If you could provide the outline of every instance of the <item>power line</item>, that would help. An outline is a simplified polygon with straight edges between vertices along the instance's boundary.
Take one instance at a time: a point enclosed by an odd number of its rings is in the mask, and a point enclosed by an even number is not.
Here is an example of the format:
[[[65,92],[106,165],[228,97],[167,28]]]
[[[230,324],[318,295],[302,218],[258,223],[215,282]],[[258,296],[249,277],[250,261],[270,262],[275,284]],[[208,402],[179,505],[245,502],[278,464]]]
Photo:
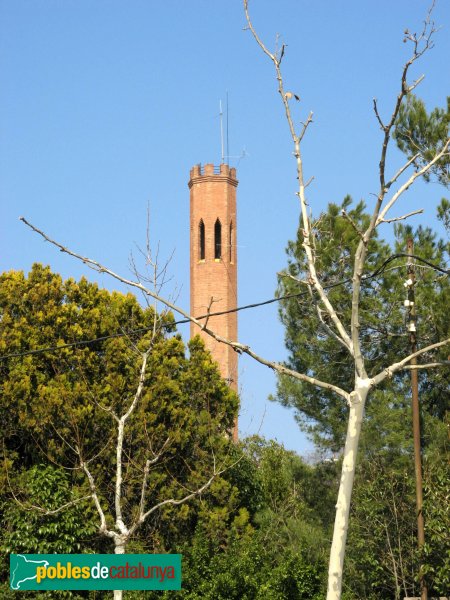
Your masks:
[[[116,338],[124,337],[140,333],[144,333],[150,331],[154,326],[132,330],[128,332],[120,332],[86,340],[81,340],[57,346],[53,346],[9,354],[0,356],[0,360],[20,357],[48,352],[53,352],[68,348],[87,345]],[[231,309],[209,313],[195,318],[198,320],[238,312],[267,305],[284,300],[303,297],[309,295],[309,291],[305,291],[277,297],[271,299],[256,303],[245,305]],[[363,282],[376,277],[383,273],[387,266],[396,259],[405,257],[409,259],[413,258],[418,261],[445,275],[450,276],[450,270],[442,268],[418,256],[404,253],[396,253],[387,258],[373,273],[363,276],[362,280]],[[166,329],[170,329],[178,325],[190,323],[190,319],[187,318],[163,324],[162,327]],[[351,277],[344,280],[322,286],[326,290],[332,289],[351,282]]]

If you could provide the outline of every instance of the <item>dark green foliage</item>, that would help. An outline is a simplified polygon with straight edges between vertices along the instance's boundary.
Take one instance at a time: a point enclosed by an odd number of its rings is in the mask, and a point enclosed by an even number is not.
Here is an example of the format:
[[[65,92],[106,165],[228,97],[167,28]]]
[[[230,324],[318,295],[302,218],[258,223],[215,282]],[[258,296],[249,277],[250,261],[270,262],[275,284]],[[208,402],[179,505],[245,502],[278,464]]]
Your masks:
[[[71,488],[69,478],[61,469],[42,464],[22,473],[18,479],[22,490],[22,499],[17,498],[17,502],[5,503],[3,518],[7,528],[1,532],[1,550],[6,553],[77,553],[93,538],[97,528],[93,511],[84,501],[55,514],[45,515],[44,512],[55,510],[81,496]]]
[[[218,554],[209,561],[207,570],[197,582],[194,589],[187,588],[181,596],[190,600],[227,600],[286,600],[291,599],[318,600],[325,597],[321,594],[324,564],[312,563],[300,553],[295,554],[290,549],[281,554],[273,551],[270,543],[258,535],[251,538],[244,538],[233,542],[226,553]]]
[[[24,591],[18,592],[9,588],[9,583],[0,583],[0,598],[3,600],[17,600],[19,593],[21,600],[50,600],[54,599],[59,600],[84,600],[88,598],[95,600],[102,600],[108,597],[103,593],[97,592],[97,596],[91,595],[89,596],[87,592],[53,591],[49,592],[42,591],[36,592],[29,591],[29,592]]]
[[[186,560],[185,573],[185,590],[181,596],[191,599],[210,598],[244,598],[257,600],[272,599],[323,598],[327,549],[327,541],[322,522],[322,512],[328,501],[324,497],[322,504],[317,506],[310,487],[316,475],[316,468],[306,465],[295,453],[287,451],[274,442],[268,442],[256,437],[246,441],[243,448],[244,456],[243,460],[247,461],[244,490],[259,490],[259,502],[256,507],[252,494],[246,494],[240,499],[250,498],[249,509],[242,507],[227,528],[226,534],[220,542],[200,522],[193,540],[182,550]]]
[[[346,587],[351,597],[374,600],[379,598],[399,600],[406,596],[420,595],[419,572],[426,574],[429,597],[447,596],[449,589],[450,548],[448,538],[449,521],[448,510],[448,486],[449,476],[448,465],[438,451],[424,461],[424,506],[426,543],[423,553],[419,554],[417,542],[414,467],[410,455],[393,457],[392,453],[379,453],[371,458],[362,460],[358,466],[357,481],[353,500],[346,559]]]
[[[353,500],[346,559],[346,588],[352,591],[352,597],[372,599],[382,598],[399,600],[406,595],[417,595],[416,580],[415,575],[418,571],[417,548],[415,523],[413,464],[406,464],[403,471],[395,469],[393,464],[379,457],[370,461],[362,461],[358,469],[357,478]]]
[[[234,509],[224,513],[225,523],[215,522],[216,528],[211,528],[206,505],[197,524],[195,534],[175,549],[183,554],[183,590],[176,594],[172,592],[164,594],[149,593],[142,597],[148,599],[179,597],[194,600],[206,599],[289,600],[305,599],[320,600],[325,599],[327,542],[321,523],[321,512],[328,499],[323,499],[322,505],[316,505],[317,495],[311,505],[305,498],[321,493],[317,489],[313,492],[309,489],[314,481],[318,482],[324,475],[316,475],[316,467],[307,465],[296,455],[276,443],[253,437],[243,443],[242,450],[236,447],[235,452],[242,455],[241,461],[226,475],[228,479],[243,484],[244,494],[237,483]],[[237,475],[241,462],[244,466],[243,477]],[[255,503],[255,490],[259,500]],[[214,513],[215,507],[209,509]]]
[[[450,203],[446,198],[442,198],[439,206],[438,207],[438,219],[441,220],[444,226],[448,233],[450,233]]]
[[[406,297],[403,284],[407,277],[406,259],[397,259],[375,277],[365,279],[362,288],[360,315],[360,326],[362,345],[369,377],[409,352],[403,303]],[[307,292],[302,296],[281,301],[280,316],[286,330],[286,343],[289,353],[287,365],[294,369],[351,390],[354,377],[353,363],[346,350],[320,326],[315,308]],[[345,326],[349,327],[351,311],[351,283],[354,255],[359,239],[357,232],[340,211],[345,210],[357,226],[364,227],[369,219],[361,202],[352,209],[348,196],[340,207],[331,203],[327,211],[313,223],[317,258],[317,269],[323,285],[329,288],[329,296]],[[309,433],[316,444],[336,451],[342,447],[347,415],[345,403],[330,392],[280,376],[276,399],[283,404],[295,407],[301,427]],[[419,347],[444,339],[450,328],[450,287],[448,278],[417,262],[416,273],[416,291],[418,341]],[[406,252],[406,238],[411,237],[414,241],[416,254],[444,268],[449,248],[428,228],[419,227],[415,230],[399,224],[396,228],[396,243],[394,248],[375,237],[370,244],[365,275],[374,274],[394,252]],[[303,236],[300,230],[296,242],[290,242],[287,249],[288,265],[285,275],[280,276],[278,294],[283,295],[303,292],[306,288],[291,278],[307,280],[307,269],[302,244]],[[423,403],[430,413],[442,419],[449,385],[448,374],[445,369],[422,373],[420,378]],[[390,384],[393,389],[407,393],[409,374],[403,373],[394,377]],[[445,348],[438,355],[445,358]],[[375,400],[372,394],[369,405]]]
[[[0,564],[1,580],[9,578],[9,553],[60,553],[65,554],[81,552],[90,545],[95,546],[94,540],[97,527],[95,516],[85,502],[71,506],[57,514],[47,515],[38,509],[54,510],[73,500],[77,494],[70,487],[69,479],[65,471],[46,465],[37,465],[22,473],[18,478],[22,492],[21,497],[16,502],[4,500],[1,508],[3,527],[0,536],[0,554],[2,558]],[[79,594],[69,592],[25,593],[21,592],[24,598],[80,598]],[[17,598],[17,592],[8,591],[5,584],[5,589],[0,588],[0,598]]]
[[[95,478],[101,501],[110,525],[114,517],[114,492],[117,427],[111,411],[121,415],[129,407],[136,391],[141,363],[140,352],[151,346],[142,399],[126,425],[123,458],[123,509],[125,520],[130,521],[139,506],[144,462],[154,457],[167,441],[163,455],[150,469],[145,504],[147,509],[164,499],[184,497],[187,489],[196,489],[211,476],[214,458],[218,467],[225,467],[233,460],[228,456],[233,446],[226,434],[232,427],[237,408],[237,398],[222,379],[208,352],[197,337],[189,343],[189,357],[180,337],[172,333],[172,316],[154,314],[153,309],[142,309],[134,296],[108,292],[85,280],[64,282],[47,268],[35,264],[29,275],[13,272],[2,274],[0,282],[0,353],[8,355],[124,332],[128,335],[79,346],[23,356],[10,356],[0,362],[0,372],[2,436],[0,473],[2,518],[4,525],[3,547],[39,552],[56,551],[111,552],[111,541],[92,536],[93,521],[98,528],[99,518],[92,505],[72,507],[56,515],[44,517],[31,506],[50,511],[90,493],[86,478],[79,466],[78,447]],[[128,551],[156,552],[169,550],[193,533],[205,502],[201,500],[178,507],[167,507],[155,513],[139,530]],[[235,488],[220,476],[205,496],[213,505],[234,507]],[[84,527],[76,519],[82,509]],[[22,510],[13,495],[27,508]],[[68,468],[65,472],[49,464]]]
[[[288,262],[286,274],[279,277],[278,295],[286,295],[303,292],[304,296],[281,301],[280,306],[280,317],[286,329],[285,339],[289,353],[288,366],[300,372],[312,375],[322,380],[331,382],[345,389],[352,389],[354,374],[353,362],[347,351],[319,325],[316,310],[304,285],[297,283],[293,278],[307,280],[307,268],[303,245],[303,235],[300,229],[296,240],[287,246]],[[359,237],[353,226],[342,216],[342,210],[346,211],[354,223],[361,228],[368,226],[369,219],[361,202],[352,209],[350,197],[346,197],[341,205],[330,204],[327,213],[321,215],[313,224],[317,262],[317,272],[345,326],[349,326],[351,315],[351,280],[354,257]],[[283,376],[278,382],[277,401],[297,408],[297,418],[304,429],[309,432],[315,442],[335,450],[341,447],[346,425],[347,410],[342,400],[326,390],[321,390]],[[361,329],[362,343],[369,362],[369,368],[376,369],[387,345],[385,320],[379,318],[381,313],[389,308],[395,301],[399,302],[398,294],[390,298],[388,306],[379,294],[379,283],[375,280],[368,280],[362,289],[361,304]],[[389,247],[375,238],[370,242],[367,263],[367,272],[375,271],[389,255]],[[402,321],[400,314],[397,319],[399,325]]]
[[[423,565],[423,570],[429,586],[434,592],[436,596],[448,595],[450,590],[450,540],[449,536],[450,526],[450,516],[449,487],[450,475],[449,462],[440,460],[438,456],[427,458],[424,467],[424,516],[426,527],[426,542],[423,554],[420,558]]]
[[[419,169],[431,160],[442,148],[449,136],[450,116],[450,97],[447,97],[447,109],[436,108],[428,114],[423,101],[412,94],[408,94],[406,103],[401,104],[394,132],[394,137],[400,150],[410,159],[419,154],[413,164]],[[431,171],[442,185],[448,186],[450,182],[450,161],[448,154],[431,168]],[[425,180],[430,181],[430,174],[426,173]]]

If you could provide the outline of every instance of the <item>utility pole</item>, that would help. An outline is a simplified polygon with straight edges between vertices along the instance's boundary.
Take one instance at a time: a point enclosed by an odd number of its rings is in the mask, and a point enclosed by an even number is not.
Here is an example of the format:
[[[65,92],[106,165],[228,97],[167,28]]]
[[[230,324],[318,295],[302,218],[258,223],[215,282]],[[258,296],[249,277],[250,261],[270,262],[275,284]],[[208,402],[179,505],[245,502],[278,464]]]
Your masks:
[[[413,428],[416,496],[417,527],[418,545],[420,551],[423,547],[425,542],[424,531],[423,502],[422,472],[420,430],[420,418],[418,384],[418,370],[412,367],[411,372],[412,404]],[[405,285],[408,291],[408,298],[405,303],[408,309],[408,320],[407,324],[411,353],[417,352],[417,341],[416,318],[415,293],[414,289],[415,283],[415,270],[412,256],[413,252],[413,240],[409,238],[407,241],[408,265],[408,279]],[[426,583],[422,573],[420,578],[421,600],[428,600],[428,593]],[[417,359],[413,358],[410,362],[411,366],[417,365]]]

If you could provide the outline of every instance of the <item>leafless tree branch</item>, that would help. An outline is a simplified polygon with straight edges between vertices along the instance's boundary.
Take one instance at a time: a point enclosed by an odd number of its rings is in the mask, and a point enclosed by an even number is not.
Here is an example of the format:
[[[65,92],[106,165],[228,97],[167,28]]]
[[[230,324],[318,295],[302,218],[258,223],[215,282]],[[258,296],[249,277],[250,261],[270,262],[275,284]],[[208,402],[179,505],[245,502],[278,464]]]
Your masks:
[[[402,220],[404,220],[410,217],[418,214],[422,214],[424,212],[422,208],[417,210],[413,211],[402,216],[389,219],[383,219],[379,222],[382,223],[389,223],[396,222]]]
[[[420,349],[414,353],[411,354],[400,361],[391,365],[379,373],[371,379],[371,387],[378,385],[387,378],[390,378],[395,373],[405,368],[411,369],[411,365],[407,365],[411,360],[431,351],[444,346],[450,343],[450,337],[448,339],[432,344]],[[442,364],[448,364],[444,360]],[[419,364],[416,368],[421,368]],[[429,363],[433,365],[437,363]]]
[[[196,324],[199,328],[203,328],[203,324],[200,319],[194,317],[187,312],[170,301],[144,286],[141,282],[137,282],[123,277],[92,259],[85,257],[74,252],[52,239],[42,231],[33,225],[23,217],[19,219],[50,243],[56,246],[60,251],[80,260],[95,271],[108,274],[115,279],[125,284],[138,289],[165,305],[170,309]],[[240,353],[246,353],[258,362],[282,374],[286,374],[298,379],[319,387],[333,391],[343,398],[348,400],[348,393],[339,387],[307,375],[299,373],[279,363],[267,360],[256,353],[248,346],[236,341],[229,340],[220,336],[208,327],[203,330],[217,341],[228,345],[236,351]],[[320,286],[324,297],[327,298],[321,286]]]

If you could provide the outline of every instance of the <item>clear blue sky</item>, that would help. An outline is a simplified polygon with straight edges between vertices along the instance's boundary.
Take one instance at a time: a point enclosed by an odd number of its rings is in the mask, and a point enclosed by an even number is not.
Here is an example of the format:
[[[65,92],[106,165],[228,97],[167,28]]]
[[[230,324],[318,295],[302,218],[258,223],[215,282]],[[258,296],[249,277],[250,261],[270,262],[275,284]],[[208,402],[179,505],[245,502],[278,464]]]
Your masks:
[[[189,197],[187,185],[190,167],[199,162],[220,162],[219,100],[229,93],[230,154],[237,157],[245,150],[245,159],[230,159],[238,168],[239,297],[241,305],[273,297],[277,273],[285,264],[284,247],[295,236],[298,220],[295,169],[288,133],[271,66],[247,32],[240,0],[0,0],[0,124],[1,270],[29,269],[34,261],[43,262],[66,277],[84,275],[110,289],[119,287],[112,281],[96,274],[43,242],[17,220],[21,214],[64,243],[128,276],[130,251],[145,240],[146,206],[150,202],[152,240],[161,243],[161,257],[173,255],[171,273],[180,305],[189,308]],[[308,195],[314,214],[348,194],[371,203],[376,187],[381,135],[372,112],[372,97],[377,96],[383,116],[390,112],[399,86],[399,75],[409,48],[402,41],[404,28],[419,29],[430,2],[422,0],[348,0],[341,2],[318,0],[250,0],[254,24],[271,49],[277,33],[288,46],[284,62],[286,86],[301,96],[297,117],[301,121],[311,109],[316,117],[304,146],[305,174],[316,177]],[[241,436],[258,431],[302,453],[312,450],[288,410],[266,401],[276,384],[272,372],[244,358],[239,365],[242,394]],[[429,107],[444,106],[449,87],[450,7],[448,0],[438,0],[433,17],[442,28],[436,35],[436,47],[414,68],[413,75],[427,75],[418,92]],[[268,358],[281,361],[286,355],[276,305],[240,314],[240,339]],[[419,185],[406,197],[398,210],[424,207],[427,213],[413,222],[434,223],[436,205],[443,192],[437,185]],[[399,163],[399,154],[392,152],[392,171]]]

